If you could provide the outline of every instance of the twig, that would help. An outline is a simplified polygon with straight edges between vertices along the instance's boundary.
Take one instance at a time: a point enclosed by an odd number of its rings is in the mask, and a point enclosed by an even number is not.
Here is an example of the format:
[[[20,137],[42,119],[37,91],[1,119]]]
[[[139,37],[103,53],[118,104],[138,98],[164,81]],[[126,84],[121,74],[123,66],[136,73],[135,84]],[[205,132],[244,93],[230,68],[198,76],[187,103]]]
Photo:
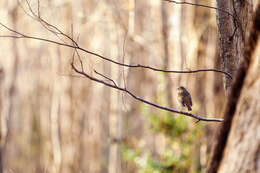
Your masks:
[[[200,120],[198,120],[194,123],[196,124],[200,122]]]
[[[202,4],[194,3],[183,1],[167,0],[162,0],[170,3],[173,3],[181,5],[188,5],[202,7],[217,10],[215,11],[219,11],[227,14],[233,18],[234,20],[238,25],[238,27],[239,25],[242,32],[243,33],[243,31],[241,27],[241,24],[237,17],[232,14],[228,11],[220,8],[207,5]],[[237,30],[237,26],[235,26],[235,29],[231,37],[230,37],[232,40]],[[243,39],[244,37],[242,34]]]
[[[94,71],[95,73],[101,76],[114,83],[115,86],[118,86],[115,81],[100,73],[95,70]]]
[[[87,73],[80,71],[76,68],[73,62],[71,64],[72,68],[75,72],[80,74],[86,77],[91,80],[96,82],[107,86],[121,91],[125,92],[131,96],[135,99],[147,104],[163,110],[170,111],[168,112],[176,113],[188,116],[196,119],[201,121],[205,121],[222,122],[223,120],[224,119],[216,118],[207,118],[197,115],[186,112],[175,110],[174,109],[159,105],[152,102],[146,100],[138,96],[137,96],[130,91],[128,89],[124,88],[114,85],[113,85],[102,80],[100,80],[87,74]],[[111,82],[113,80],[109,78]],[[105,77],[106,78],[108,79],[108,77]],[[102,76],[104,77],[103,75]]]
[[[29,36],[25,34],[21,33],[10,28],[0,22],[0,25],[7,29],[9,31],[14,33],[18,35],[19,36],[13,35],[0,35],[0,37],[4,37],[19,38],[26,38],[38,40],[47,42],[60,45],[61,46],[63,46],[73,48],[79,50],[80,50],[91,55],[93,55],[109,62],[122,66],[132,68],[140,68],[149,69],[155,71],[167,73],[194,73],[210,71],[215,72],[221,73],[226,75],[231,78],[232,78],[231,74],[228,73],[224,71],[216,69],[207,69],[189,70],[185,71],[181,70],[165,70],[156,68],[149,66],[142,65],[138,64],[134,65],[122,63],[116,61],[106,57],[85,49],[79,46],[77,43],[75,43],[77,42],[67,35],[63,33],[60,34],[65,35],[66,35],[67,39],[69,37],[72,41],[74,45],[66,44],[68,43],[63,43],[51,40],[38,37]]]
[[[214,9],[221,12],[225,13],[229,15],[237,21],[237,19],[234,15],[229,12],[225,10],[220,8],[207,5],[202,4],[194,3],[183,1],[167,0],[162,0],[170,3],[173,3],[183,5],[187,5],[196,6],[203,7],[211,9]]]
[[[227,75],[227,73],[219,70],[213,69],[205,69],[190,71],[174,71],[157,69],[149,66],[137,65],[131,65],[122,63],[112,60],[108,58],[84,49],[80,47],[74,39],[63,33],[59,30],[57,29],[60,34],[62,35],[66,35],[67,39],[69,37],[73,43],[73,45],[68,44],[66,43],[62,43],[55,41],[38,37],[29,36],[25,34],[21,33],[10,28],[0,22],[0,25],[17,35],[8,35],[0,36],[1,37],[22,38],[33,39],[47,42],[62,46],[69,47],[75,49],[76,53],[76,54],[79,58],[81,60],[80,56],[77,52],[77,50],[80,50],[86,53],[96,56],[113,63],[122,66],[130,67],[134,68],[137,67],[149,69],[156,71],[176,73],[192,73],[204,71],[212,71],[219,72],[223,73]],[[196,119],[201,121],[205,121],[222,122],[223,120],[224,119],[214,118],[207,118],[197,115],[186,112],[175,110],[171,108],[159,105],[152,102],[150,102],[138,96],[137,96],[130,91],[128,89],[117,86],[115,82],[111,79],[95,71],[98,74],[113,82],[113,84],[103,81],[91,76],[84,72],[83,64],[81,62],[81,70],[77,69],[74,64],[74,59],[75,53],[74,51],[71,66],[72,68],[75,72],[84,76],[91,80],[109,87],[112,88],[122,91],[126,93],[135,99],[142,102],[162,110],[165,110],[174,113],[185,115]],[[52,27],[55,28],[57,27]]]

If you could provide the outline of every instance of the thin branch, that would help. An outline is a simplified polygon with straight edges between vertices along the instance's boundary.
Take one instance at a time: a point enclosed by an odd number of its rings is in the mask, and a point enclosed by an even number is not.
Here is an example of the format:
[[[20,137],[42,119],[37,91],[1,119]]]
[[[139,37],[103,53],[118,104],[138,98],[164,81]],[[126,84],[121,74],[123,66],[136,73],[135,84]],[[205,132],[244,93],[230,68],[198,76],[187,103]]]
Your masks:
[[[200,122],[200,120],[198,120],[194,123],[196,124]]]
[[[223,120],[224,119],[214,118],[207,118],[197,115],[186,112],[175,110],[171,108],[159,105],[152,102],[146,100],[138,96],[137,96],[130,91],[128,89],[117,86],[115,82],[111,79],[97,72],[96,73],[107,79],[108,79],[114,83],[112,84],[98,79],[89,75],[83,71],[83,65],[81,62],[81,70],[77,69],[74,64],[74,59],[75,53],[76,51],[76,54],[79,58],[81,60],[80,56],[77,52],[77,50],[80,50],[84,52],[101,58],[108,61],[122,66],[131,67],[138,67],[150,69],[156,71],[166,72],[170,72],[175,73],[173,72],[182,73],[193,73],[203,71],[211,71],[220,72],[225,74],[227,74],[219,70],[213,69],[205,69],[190,71],[178,71],[162,70],[147,66],[139,65],[131,65],[117,62],[108,58],[92,52],[84,49],[78,46],[77,42],[72,38],[65,34],[61,32],[62,36],[63,34],[72,39],[73,45],[72,45],[51,40],[38,37],[29,36],[25,34],[21,33],[10,28],[0,22],[0,25],[17,35],[8,35],[0,36],[1,37],[22,38],[33,39],[38,40],[63,46],[68,47],[75,49],[75,51],[73,54],[72,62],[71,64],[72,68],[75,72],[84,76],[91,80],[109,87],[112,88],[122,91],[126,93],[135,99],[142,102],[162,110],[165,110],[174,113],[185,115],[196,119],[201,121],[205,121],[222,122]]]
[[[183,1],[167,0],[162,0],[170,3],[173,3],[181,5],[186,5],[197,6],[207,8],[216,10],[227,14],[233,18],[238,22],[236,17],[232,14],[229,12],[225,10],[220,8],[207,5],[202,4],[194,3]]]
[[[94,71],[95,73],[101,76],[114,83],[115,86],[118,86],[115,81],[100,73],[95,70]]]
[[[142,102],[152,106],[158,108],[162,110],[165,110],[174,113],[176,113],[188,116],[196,119],[202,121],[207,121],[220,122],[224,121],[223,119],[219,118],[207,118],[197,115],[186,112],[175,110],[174,109],[159,105],[152,102],[146,100],[138,96],[137,96],[130,91],[125,88],[120,87],[115,85],[113,85],[104,81],[91,76],[84,72],[78,70],[75,66],[73,62],[71,64],[72,68],[75,72],[80,74],[86,77],[91,80],[109,87],[112,88],[125,92],[129,95],[133,97],[135,99]],[[107,77],[104,77],[110,79],[110,81],[114,81],[113,80]],[[102,75],[103,77],[105,76],[103,75]]]
[[[172,3],[182,5],[188,5],[202,7],[217,10],[215,11],[219,11],[225,13],[233,18],[235,22],[236,25],[237,22],[237,24],[240,28],[242,32],[243,33],[243,32],[240,21],[238,19],[235,15],[237,14],[234,15],[228,11],[220,8],[207,5],[202,4],[194,3],[183,1],[167,0],[162,0],[170,3]],[[237,30],[237,26],[235,25],[235,28],[233,33],[231,37],[230,38],[230,39],[234,39],[233,38]],[[242,36],[244,38],[243,34]]]
[[[66,35],[67,38],[70,38],[72,41],[74,45],[66,44],[68,43],[63,43],[51,40],[38,37],[29,36],[25,34],[21,33],[10,28],[0,22],[0,25],[7,29],[9,31],[14,33],[18,35],[19,36],[11,35],[0,35],[0,37],[22,38],[26,38],[38,40],[43,41],[50,43],[59,44],[57,45],[73,48],[79,50],[80,50],[91,55],[93,55],[109,62],[122,66],[132,68],[141,68],[148,69],[159,72],[170,73],[194,73],[210,71],[215,72],[221,73],[226,75],[231,78],[233,77],[228,73],[224,71],[216,69],[207,69],[189,70],[185,71],[181,70],[165,70],[156,68],[149,66],[142,65],[138,64],[134,65],[122,63],[119,62],[106,57],[93,52],[85,49],[79,46],[74,39],[73,39],[67,35],[61,32],[62,35]]]
[[[63,32],[55,26],[47,22],[47,21],[40,17],[40,5],[39,0],[37,4],[38,12],[37,14],[36,14],[31,7],[29,2],[27,1],[29,0],[25,0],[26,3],[30,12],[31,12],[32,16],[28,13],[26,11],[22,6],[23,5],[20,5],[25,12],[25,14],[26,14],[32,18],[40,23],[45,29],[49,31],[55,35],[62,41],[60,37],[57,35],[61,35],[66,38],[70,40],[73,44],[73,45],[78,46],[76,41],[71,37]]]

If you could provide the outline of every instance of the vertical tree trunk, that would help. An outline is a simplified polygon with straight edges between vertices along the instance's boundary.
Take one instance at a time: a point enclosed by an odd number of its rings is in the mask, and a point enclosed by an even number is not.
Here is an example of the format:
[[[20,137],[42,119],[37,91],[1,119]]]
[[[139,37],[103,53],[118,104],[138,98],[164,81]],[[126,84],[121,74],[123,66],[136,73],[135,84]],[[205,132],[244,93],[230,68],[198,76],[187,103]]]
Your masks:
[[[2,131],[0,134],[0,173],[3,173],[3,156],[2,151],[3,153],[2,149],[3,151],[2,143],[3,145],[3,140]],[[4,72],[1,66],[0,68],[0,91],[4,91],[3,90],[3,86],[2,84],[4,80],[3,81],[4,76]],[[0,113],[0,129],[2,129],[2,120],[3,122],[2,115],[2,108],[3,110],[2,106],[0,108],[1,115]],[[0,99],[1,97],[0,101],[0,105],[2,105],[3,105],[2,101],[3,95],[2,97],[3,93],[4,92],[1,92]]]
[[[234,41],[233,37],[234,29],[234,22],[233,18],[229,14],[222,11],[217,10],[217,21],[218,29],[220,44],[220,57],[222,61],[223,70],[233,75],[237,67],[238,61],[238,57],[234,56],[235,52]],[[230,13],[231,13],[231,0],[217,0],[217,7]],[[228,77],[225,76],[225,87],[227,91],[230,87],[232,81],[233,80]]]
[[[260,45],[258,42],[258,49],[255,54],[255,57],[251,63],[247,76],[244,83],[240,98],[237,104],[237,109],[234,116],[228,138],[218,172],[237,172],[241,173],[246,172],[254,173],[260,172],[260,135],[259,137],[260,129],[260,94],[259,90],[260,86],[260,80],[259,76],[260,72]]]
[[[6,94],[4,94],[2,99],[4,103],[2,104],[7,106],[3,107],[2,115],[1,120],[1,139],[0,143],[1,164],[1,168],[0,172],[5,172],[6,168],[7,167],[11,165],[12,167],[12,165],[8,160],[13,158],[11,158],[4,154],[9,150],[13,152],[17,152],[14,147],[11,147],[14,145],[9,144],[14,139],[13,134],[14,136],[15,130],[16,130],[14,125],[16,121],[15,120],[17,114],[19,99],[17,96],[17,87],[16,89],[17,81],[18,71],[20,63],[19,50],[17,44],[18,43],[14,40],[13,39],[12,44],[13,60],[14,58],[13,65],[12,70],[11,70],[8,75],[9,80],[8,82],[9,84],[6,83],[8,89],[6,89]],[[14,4],[11,11],[11,16],[13,27],[15,30],[17,29],[18,5]],[[6,163],[11,164],[7,166],[6,165],[8,164],[4,164]]]
[[[259,93],[259,57],[259,46],[253,58],[253,51],[257,44],[257,39],[260,29],[260,8],[259,6],[257,16],[253,20],[255,23],[250,31],[253,16],[252,9],[253,5],[252,1],[243,2],[233,1],[236,4],[234,12],[240,21],[240,34],[235,41],[236,49],[234,56],[241,57],[239,60],[240,65],[236,72],[230,90],[224,113],[224,118],[225,120],[217,131],[218,132],[210,163],[208,172],[259,172],[260,161],[259,154],[260,138],[257,137],[260,126],[259,111],[259,97],[257,93]],[[239,10],[239,14],[235,12]],[[247,31],[247,33],[243,33],[243,31]],[[236,6],[240,3],[239,7]]]
[[[169,69],[169,60],[170,62],[169,55],[169,46],[168,42],[169,32],[169,26],[168,22],[169,18],[168,13],[167,6],[166,4],[162,2],[161,5],[161,12],[162,30],[163,49],[164,57],[164,68],[165,70]],[[172,80],[170,74],[165,74],[166,87],[165,90],[167,94],[166,95],[169,107],[173,107],[173,101],[172,86]]]

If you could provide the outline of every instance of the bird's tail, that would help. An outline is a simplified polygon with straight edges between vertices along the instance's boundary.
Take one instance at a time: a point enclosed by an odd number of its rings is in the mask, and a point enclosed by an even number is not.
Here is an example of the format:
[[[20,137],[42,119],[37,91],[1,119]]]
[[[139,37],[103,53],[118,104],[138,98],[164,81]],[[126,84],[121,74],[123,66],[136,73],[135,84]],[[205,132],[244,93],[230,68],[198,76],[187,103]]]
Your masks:
[[[187,105],[188,111],[191,111],[192,110],[190,106],[191,105]]]

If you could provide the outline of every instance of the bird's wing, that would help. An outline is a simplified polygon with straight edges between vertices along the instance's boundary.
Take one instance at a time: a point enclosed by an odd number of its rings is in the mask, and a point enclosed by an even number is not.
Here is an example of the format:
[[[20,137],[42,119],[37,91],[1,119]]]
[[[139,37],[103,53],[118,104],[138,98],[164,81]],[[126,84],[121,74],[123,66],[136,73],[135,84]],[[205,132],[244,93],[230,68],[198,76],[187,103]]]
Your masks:
[[[183,107],[185,107],[185,100],[183,98],[181,102]]]
[[[179,93],[177,99],[177,100],[184,108],[185,106],[184,98],[183,100],[182,97]]]
[[[189,98],[188,96],[189,100],[190,106],[192,106],[192,99],[190,94],[188,93]]]

